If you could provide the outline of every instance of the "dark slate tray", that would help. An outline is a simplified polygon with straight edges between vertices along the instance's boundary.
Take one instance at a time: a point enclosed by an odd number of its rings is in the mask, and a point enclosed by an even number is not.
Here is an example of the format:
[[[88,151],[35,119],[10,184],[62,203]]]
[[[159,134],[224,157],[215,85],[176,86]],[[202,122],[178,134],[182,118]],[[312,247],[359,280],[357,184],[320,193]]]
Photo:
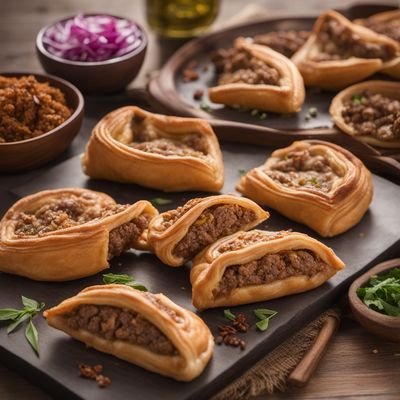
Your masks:
[[[202,375],[190,383],[179,383],[91,349],[48,326],[43,318],[38,317],[34,320],[40,332],[41,358],[36,357],[26,341],[21,330],[8,336],[4,329],[0,329],[0,355],[1,359],[59,398],[101,399],[133,397],[143,399],[206,399],[240,375],[271,350],[327,308],[343,294],[354,278],[376,263],[393,256],[400,251],[399,229],[400,217],[398,206],[400,187],[378,176],[374,176],[375,195],[369,211],[358,226],[335,238],[321,240],[334,249],[347,265],[347,268],[321,287],[309,292],[271,301],[234,308],[234,312],[245,312],[253,326],[245,337],[248,345],[244,351],[232,347],[216,346],[214,356]],[[106,192],[122,203],[162,196],[173,200],[173,204],[159,208],[163,210],[174,207],[199,194],[195,193],[166,194],[136,186],[88,179],[83,175],[80,165],[80,156],[76,156],[62,163],[28,183],[13,189],[14,194],[9,192],[0,193],[0,213],[4,212],[17,198],[43,189],[72,186],[83,187]],[[189,266],[178,268],[167,268],[152,254],[130,252],[112,261],[111,270],[116,273],[127,273],[144,283],[153,292],[162,292],[179,304],[192,310],[189,277]],[[42,283],[0,273],[0,307],[20,307],[20,294],[45,302],[47,307],[51,307],[87,286],[101,283],[101,274],[88,278],[66,283]],[[252,145],[225,144],[223,148],[226,176],[226,183],[223,193],[233,192],[235,183],[239,178],[238,169],[248,169],[261,164],[270,153],[269,149]],[[77,365],[81,362],[92,364],[103,364],[105,373],[112,379],[112,386],[100,391],[95,382],[79,379]],[[260,227],[275,230],[291,228],[320,238],[304,226],[293,223],[272,210],[270,219]],[[271,321],[268,332],[256,332],[252,309],[264,307],[278,310],[279,314]],[[218,325],[226,322],[222,308],[199,313],[215,335]]]

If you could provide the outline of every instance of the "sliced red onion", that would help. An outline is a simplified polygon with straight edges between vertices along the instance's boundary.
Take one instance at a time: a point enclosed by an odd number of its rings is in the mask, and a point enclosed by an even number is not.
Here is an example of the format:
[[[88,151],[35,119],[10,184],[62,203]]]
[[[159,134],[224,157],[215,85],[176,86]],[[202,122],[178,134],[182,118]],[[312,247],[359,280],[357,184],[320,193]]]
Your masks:
[[[131,21],[107,15],[103,15],[85,16],[80,14],[64,22],[57,23],[49,27],[45,32],[42,40],[46,50],[52,54],[65,59],[74,61],[93,62],[102,61],[121,56],[131,52],[140,46],[143,40],[141,31],[137,25]]]

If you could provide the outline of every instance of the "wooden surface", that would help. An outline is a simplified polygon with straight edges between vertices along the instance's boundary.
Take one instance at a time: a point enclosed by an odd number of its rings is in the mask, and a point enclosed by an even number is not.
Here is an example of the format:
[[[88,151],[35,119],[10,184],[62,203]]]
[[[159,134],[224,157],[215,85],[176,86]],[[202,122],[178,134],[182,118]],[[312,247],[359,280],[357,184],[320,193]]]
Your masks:
[[[340,328],[314,376],[306,387],[285,393],[269,396],[270,399],[313,399],[351,398],[398,399],[400,391],[400,344],[384,343],[364,331],[348,312]],[[34,52],[34,38],[40,27],[64,16],[81,11],[104,11],[133,18],[142,23],[144,22],[144,9],[142,1],[130,0],[115,0],[111,3],[107,0],[86,1],[70,0],[0,0],[0,69],[11,71],[41,70]],[[14,372],[3,366],[0,360],[0,399],[48,399],[48,396]],[[327,7],[348,5],[349,1],[317,0],[296,2],[289,0],[260,0],[254,2],[267,8],[274,12],[297,13],[317,12]],[[150,36],[150,44],[143,70],[133,86],[141,86],[146,82],[148,74],[159,67],[177,44],[157,41],[154,36]],[[216,25],[222,24],[243,10],[243,2],[238,0],[230,0],[223,3]]]

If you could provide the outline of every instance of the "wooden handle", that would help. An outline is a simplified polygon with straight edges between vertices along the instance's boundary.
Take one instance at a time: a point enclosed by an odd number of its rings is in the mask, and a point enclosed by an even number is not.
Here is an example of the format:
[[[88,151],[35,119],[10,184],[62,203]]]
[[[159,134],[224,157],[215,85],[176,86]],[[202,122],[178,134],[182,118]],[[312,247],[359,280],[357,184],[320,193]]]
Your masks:
[[[321,329],[312,346],[305,355],[301,361],[288,377],[288,383],[293,386],[302,387],[306,385],[322,358],[333,335],[339,326],[339,320],[333,316],[329,316],[325,321]]]

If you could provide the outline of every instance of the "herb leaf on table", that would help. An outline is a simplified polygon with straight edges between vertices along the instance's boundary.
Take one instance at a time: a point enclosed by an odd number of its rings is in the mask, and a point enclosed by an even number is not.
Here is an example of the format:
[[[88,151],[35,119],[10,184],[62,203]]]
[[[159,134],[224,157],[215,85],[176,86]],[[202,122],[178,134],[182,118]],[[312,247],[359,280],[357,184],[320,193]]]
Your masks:
[[[256,309],[253,311],[255,315],[259,320],[256,324],[257,328],[261,331],[266,331],[268,328],[269,324],[269,320],[279,313],[278,312],[274,310],[266,309]]]
[[[106,274],[103,274],[103,283],[106,284],[122,284],[133,288],[137,290],[147,292],[148,290],[144,285],[140,283],[135,281],[135,280],[132,276],[125,274],[117,274],[110,273]]]
[[[18,309],[8,308],[0,309],[0,321],[12,321],[7,327],[7,334],[11,333],[19,326],[25,321],[29,320],[25,330],[25,336],[27,340],[35,351],[38,356],[39,354],[39,337],[38,332],[33,322],[33,317],[38,313],[44,308],[45,304],[32,299],[30,299],[24,296],[21,296],[22,303],[24,307],[22,309]]]

